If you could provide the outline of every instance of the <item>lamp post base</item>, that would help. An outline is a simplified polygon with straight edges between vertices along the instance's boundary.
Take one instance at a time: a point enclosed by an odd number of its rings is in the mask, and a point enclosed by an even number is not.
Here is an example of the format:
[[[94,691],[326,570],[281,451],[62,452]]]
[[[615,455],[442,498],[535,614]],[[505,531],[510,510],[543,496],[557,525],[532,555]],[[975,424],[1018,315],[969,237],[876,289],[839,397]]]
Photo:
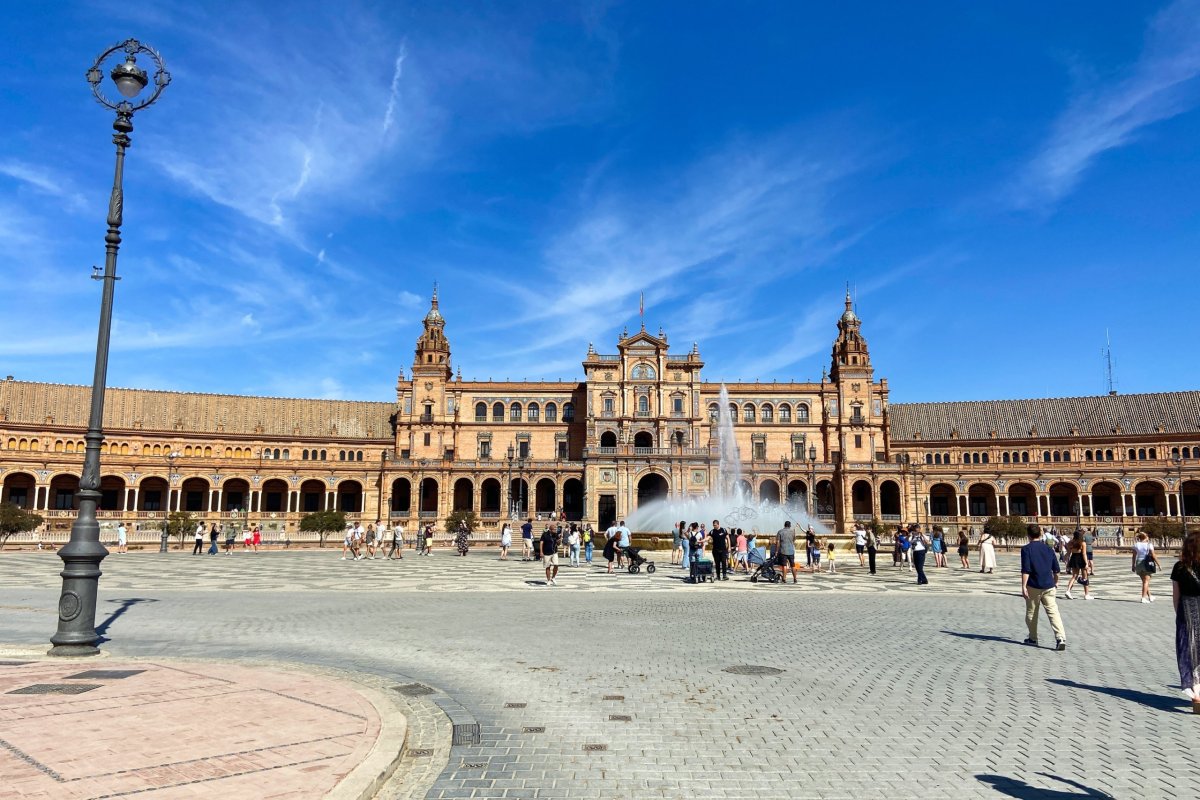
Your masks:
[[[97,647],[90,645],[55,645],[47,651],[47,655],[57,657],[84,657],[97,656],[101,654],[101,650]]]

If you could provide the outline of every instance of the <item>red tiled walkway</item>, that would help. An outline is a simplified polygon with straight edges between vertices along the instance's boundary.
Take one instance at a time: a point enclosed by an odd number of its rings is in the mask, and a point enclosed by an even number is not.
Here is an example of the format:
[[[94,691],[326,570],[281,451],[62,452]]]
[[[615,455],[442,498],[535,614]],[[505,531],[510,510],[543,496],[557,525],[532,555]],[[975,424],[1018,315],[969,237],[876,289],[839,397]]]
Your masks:
[[[97,659],[77,661],[46,660],[0,665],[0,782],[6,797],[67,799],[136,797],[143,798],[321,798],[366,757],[380,733],[380,716],[371,702],[347,684],[309,674],[218,664],[164,664]]]

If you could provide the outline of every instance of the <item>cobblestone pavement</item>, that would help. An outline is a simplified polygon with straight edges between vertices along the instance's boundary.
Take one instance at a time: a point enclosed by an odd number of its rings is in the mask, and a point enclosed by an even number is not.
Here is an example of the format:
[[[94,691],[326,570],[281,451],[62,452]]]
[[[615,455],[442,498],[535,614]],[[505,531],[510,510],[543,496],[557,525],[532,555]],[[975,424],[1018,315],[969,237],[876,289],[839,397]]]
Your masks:
[[[303,552],[209,557],[148,554],[108,557],[100,602],[113,655],[290,662],[388,676],[401,674],[448,693],[480,724],[480,742],[455,746],[428,797],[626,798],[781,797],[818,798],[1191,798],[1200,777],[1195,755],[1200,722],[1176,690],[1169,580],[1155,578],[1160,603],[1140,605],[1127,557],[1100,558],[1097,602],[1059,600],[1070,639],[1066,653],[1026,647],[1014,557],[1002,555],[996,575],[931,568],[932,586],[917,588],[908,572],[884,566],[877,578],[840,558],[838,575],[801,576],[799,586],[753,585],[743,579],[699,587],[682,583],[679,570],[663,564],[657,574],[605,576],[601,569],[563,568],[559,588],[543,587],[536,563],[498,563],[492,553],[459,559],[445,553],[400,563],[339,561],[336,553]],[[40,644],[52,633],[60,561],[48,553],[0,555],[0,643]]]

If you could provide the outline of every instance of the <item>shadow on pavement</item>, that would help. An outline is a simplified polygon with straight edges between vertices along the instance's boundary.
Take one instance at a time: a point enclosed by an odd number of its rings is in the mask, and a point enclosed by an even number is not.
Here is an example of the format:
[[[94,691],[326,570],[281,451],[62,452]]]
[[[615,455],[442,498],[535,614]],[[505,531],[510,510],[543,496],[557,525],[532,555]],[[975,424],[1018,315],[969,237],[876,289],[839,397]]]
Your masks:
[[[942,630],[941,632],[956,637],[974,640],[995,642],[1019,645],[1023,643],[1011,637],[998,636]]]
[[[1069,679],[1049,678],[1048,682],[1068,688],[1083,689],[1130,701],[1161,711],[1171,713],[1186,713],[1183,706],[1188,705],[1182,698],[1178,699],[1165,696],[1123,687],[1109,687],[1084,684]]]
[[[1023,800],[1071,800],[1076,799],[1115,800],[1114,796],[1105,792],[1087,787],[1077,782],[1044,773],[1037,773],[1081,791],[1038,788],[1018,779],[997,775],[976,775],[977,779],[989,785],[1002,794]]]
[[[99,637],[99,643],[110,641],[106,635],[108,630],[113,623],[127,612],[132,607],[140,603],[149,603],[158,602],[158,600],[150,598],[128,598],[126,599],[113,599],[106,601],[109,603],[115,603],[119,604],[117,608],[112,611],[107,618],[97,625],[95,630]]]

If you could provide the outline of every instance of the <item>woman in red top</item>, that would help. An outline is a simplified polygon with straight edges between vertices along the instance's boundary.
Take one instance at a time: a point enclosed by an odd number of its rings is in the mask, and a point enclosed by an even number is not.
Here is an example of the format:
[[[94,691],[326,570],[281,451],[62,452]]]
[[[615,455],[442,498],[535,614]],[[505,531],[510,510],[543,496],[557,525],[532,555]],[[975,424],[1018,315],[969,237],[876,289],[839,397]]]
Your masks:
[[[253,530],[252,537],[252,547],[254,552],[258,552],[259,547],[262,541],[260,526],[256,525]]]

